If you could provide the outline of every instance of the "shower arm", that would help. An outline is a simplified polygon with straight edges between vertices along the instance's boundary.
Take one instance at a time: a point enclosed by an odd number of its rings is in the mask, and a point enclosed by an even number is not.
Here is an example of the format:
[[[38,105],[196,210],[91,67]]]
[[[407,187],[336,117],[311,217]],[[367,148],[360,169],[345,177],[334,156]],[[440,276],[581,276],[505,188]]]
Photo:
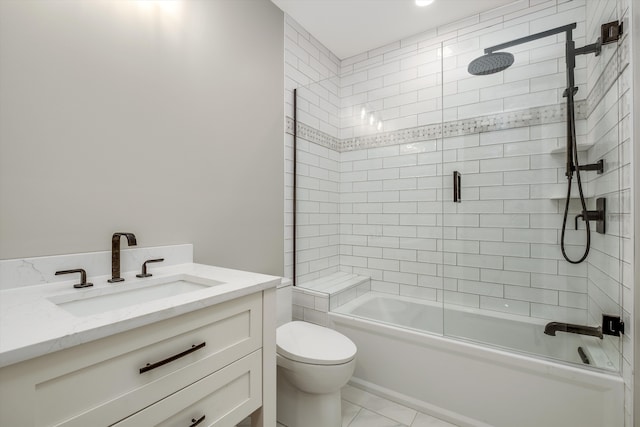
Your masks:
[[[561,33],[568,33],[567,42],[572,39],[571,33],[575,29],[577,25],[578,24],[574,23],[559,27],[507,42],[484,49],[485,54],[493,53],[493,52],[505,49],[509,47],[515,46],[533,41]],[[595,53],[597,57],[601,50],[601,43],[599,38],[597,42],[580,48],[574,48],[572,54],[573,57],[584,54]]]
[[[485,49],[485,54],[493,53],[493,52],[533,41],[561,33],[569,33],[576,28],[577,24],[575,23],[570,24],[527,36],[514,40],[490,47]]]

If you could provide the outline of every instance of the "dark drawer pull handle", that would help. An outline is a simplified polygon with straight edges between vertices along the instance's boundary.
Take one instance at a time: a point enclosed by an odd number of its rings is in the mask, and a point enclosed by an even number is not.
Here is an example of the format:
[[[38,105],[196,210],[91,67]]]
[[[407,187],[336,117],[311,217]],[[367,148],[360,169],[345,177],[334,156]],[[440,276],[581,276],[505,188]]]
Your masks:
[[[198,345],[194,345],[189,349],[185,351],[180,353],[158,362],[152,364],[148,364],[144,367],[140,368],[139,373],[141,374],[159,367],[174,361],[196,351],[206,346],[206,342],[202,342],[202,343]]]
[[[188,427],[194,427],[201,423],[205,419],[205,415],[202,416],[202,417],[197,420],[194,418],[191,420],[192,424]]]

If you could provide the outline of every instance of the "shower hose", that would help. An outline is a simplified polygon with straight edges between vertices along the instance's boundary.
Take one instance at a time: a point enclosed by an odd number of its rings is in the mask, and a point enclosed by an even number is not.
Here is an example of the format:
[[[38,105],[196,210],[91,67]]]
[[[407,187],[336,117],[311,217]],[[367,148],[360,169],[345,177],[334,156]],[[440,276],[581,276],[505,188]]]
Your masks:
[[[583,254],[578,260],[572,260],[567,254],[565,248],[565,238],[568,214],[572,188],[573,170],[568,173],[567,180],[568,184],[566,201],[564,211],[561,238],[561,249],[563,257],[570,263],[574,264],[578,264],[584,261],[587,257],[590,250],[591,239],[590,224],[588,218],[584,218],[586,229],[586,246]],[[569,133],[568,138],[571,138],[571,153],[567,152],[567,156],[573,156],[573,163],[576,175],[578,190],[583,214],[587,209],[582,186],[578,160],[578,152],[576,140],[575,121],[573,108],[568,108],[567,112],[569,123]],[[574,103],[571,96],[567,102]]]

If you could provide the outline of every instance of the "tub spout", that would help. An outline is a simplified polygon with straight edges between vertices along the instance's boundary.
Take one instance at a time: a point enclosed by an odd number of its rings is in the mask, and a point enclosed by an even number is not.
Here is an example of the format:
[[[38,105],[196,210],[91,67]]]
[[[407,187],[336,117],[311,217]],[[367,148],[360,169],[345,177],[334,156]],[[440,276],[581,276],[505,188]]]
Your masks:
[[[603,339],[603,334],[601,326],[596,327],[592,327],[580,325],[558,322],[551,322],[545,325],[544,333],[551,336],[555,336],[556,331],[571,333],[593,336]]]

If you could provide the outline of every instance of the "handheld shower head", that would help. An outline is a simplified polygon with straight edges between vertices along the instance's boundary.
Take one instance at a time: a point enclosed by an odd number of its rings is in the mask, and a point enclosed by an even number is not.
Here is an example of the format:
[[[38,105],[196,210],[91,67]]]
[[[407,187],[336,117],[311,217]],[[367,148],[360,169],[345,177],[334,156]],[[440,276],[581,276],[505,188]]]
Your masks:
[[[480,57],[473,60],[468,67],[468,72],[473,75],[487,75],[503,71],[514,63],[514,57],[511,53],[505,52],[494,52],[492,53],[488,53]]]

